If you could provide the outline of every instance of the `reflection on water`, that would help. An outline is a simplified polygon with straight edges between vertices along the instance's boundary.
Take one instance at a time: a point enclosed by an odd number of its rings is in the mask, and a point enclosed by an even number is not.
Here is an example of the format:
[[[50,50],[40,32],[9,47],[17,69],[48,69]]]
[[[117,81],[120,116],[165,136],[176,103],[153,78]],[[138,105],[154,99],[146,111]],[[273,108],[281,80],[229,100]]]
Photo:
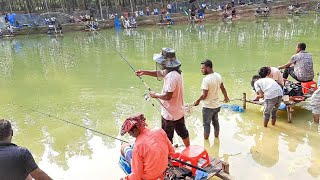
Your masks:
[[[243,92],[252,93],[249,82],[252,76],[259,67],[267,65],[274,66],[285,63],[294,51],[297,42],[306,41],[309,51],[313,53],[316,72],[319,72],[318,50],[319,38],[318,17],[293,17],[279,20],[261,19],[245,22],[227,23],[217,22],[213,24],[199,23],[182,26],[178,25],[164,28],[152,27],[140,29],[98,31],[109,41],[105,41],[98,33],[77,32],[60,37],[41,35],[33,35],[26,38],[0,39],[0,111],[2,117],[12,120],[15,131],[14,143],[30,148],[40,166],[56,179],[119,179],[123,174],[117,164],[119,152],[120,142],[108,137],[99,137],[90,131],[68,124],[61,119],[94,129],[115,137],[132,141],[132,138],[119,136],[119,129],[124,119],[134,113],[141,112],[145,114],[149,127],[160,127],[159,103],[153,100],[149,102],[145,100],[144,94],[148,93],[145,87],[112,47],[116,48],[135,69],[154,69],[155,65],[151,58],[153,53],[158,53],[162,47],[173,47],[182,63],[185,91],[185,103],[190,105],[199,95],[202,76],[200,72],[200,62],[206,58],[213,59],[214,69],[222,75],[230,98],[240,98]],[[186,121],[190,134],[192,144],[198,144],[206,147],[210,155],[229,161],[231,174],[240,179],[252,179],[251,173],[257,174],[254,179],[311,179],[320,177],[319,129],[318,124],[311,123],[311,114],[306,110],[294,107],[294,117],[292,125],[286,122],[286,112],[279,112],[278,126],[263,127],[260,107],[249,105],[247,111],[241,114],[226,109],[221,111],[220,118],[221,133],[219,139],[209,138],[208,142],[203,140],[201,107],[193,108]],[[149,86],[157,92],[161,90],[162,83],[153,78],[143,77]],[[181,144],[181,139],[175,136],[174,142]],[[231,103],[242,104],[235,101]],[[46,114],[37,113],[36,110]]]
[[[279,134],[278,134],[273,131],[269,129],[263,128],[260,129],[262,130],[258,130],[257,134],[254,135],[255,145],[251,147],[250,152],[253,159],[254,160],[259,164],[265,167],[271,167],[275,165],[278,161],[279,159],[278,142]]]

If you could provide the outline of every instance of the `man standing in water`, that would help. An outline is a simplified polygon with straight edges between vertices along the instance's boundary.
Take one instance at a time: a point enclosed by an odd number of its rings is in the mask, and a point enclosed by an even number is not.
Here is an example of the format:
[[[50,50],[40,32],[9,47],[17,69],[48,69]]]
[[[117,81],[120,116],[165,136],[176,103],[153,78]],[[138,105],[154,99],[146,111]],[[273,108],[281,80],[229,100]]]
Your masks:
[[[51,180],[51,178],[43,171],[38,167],[28,149],[16,145],[11,142],[13,134],[13,130],[12,129],[11,124],[8,120],[1,119],[0,122],[0,175],[1,175],[0,179],[24,179],[29,180],[33,179],[38,180]]]
[[[279,69],[275,67],[261,67],[259,71],[259,75],[262,77],[268,77],[275,80],[282,88],[284,85],[284,81],[283,76]]]
[[[305,51],[306,47],[306,43],[299,43],[296,48],[296,54],[292,56],[288,63],[284,65],[278,67],[278,69],[285,69],[284,73],[283,74],[283,78],[287,79],[289,75],[289,74],[296,80],[300,82],[308,82],[313,80],[314,76],[313,63],[312,58],[312,54]]]
[[[228,97],[227,92],[224,86],[221,75],[213,71],[212,62],[212,61],[207,59],[201,63],[201,71],[203,75],[206,75],[203,79],[201,86],[202,92],[201,96],[194,102],[193,106],[198,106],[201,100],[204,103],[202,111],[203,115],[204,138],[204,139],[208,139],[210,134],[210,125],[212,122],[214,129],[214,133],[215,137],[219,137],[219,129],[220,131],[219,123],[218,114],[220,110],[220,104],[218,95],[219,91],[220,88],[224,96],[224,102],[229,102],[229,98]]]
[[[252,88],[253,87],[257,94],[253,101],[259,101],[260,97],[264,99],[264,108],[263,115],[264,123],[264,127],[267,127],[271,115],[272,123],[272,125],[275,125],[277,117],[276,114],[282,100],[283,91],[280,85],[274,80],[268,77],[266,73],[261,72],[261,68],[259,74],[263,75],[264,76],[257,75],[253,76],[251,83]]]
[[[163,48],[161,54],[155,54],[153,58],[155,61],[157,66],[160,66],[161,70],[150,71],[146,70],[138,70],[136,73],[138,76],[147,75],[159,78],[163,78],[164,80],[162,91],[161,93],[150,92],[150,97],[159,99],[161,103],[162,128],[166,133],[170,141],[173,142],[174,130],[181,137],[186,147],[190,146],[189,133],[185,125],[184,114],[183,89],[183,81],[180,68],[181,64],[179,60],[176,58],[175,51],[170,48]]]

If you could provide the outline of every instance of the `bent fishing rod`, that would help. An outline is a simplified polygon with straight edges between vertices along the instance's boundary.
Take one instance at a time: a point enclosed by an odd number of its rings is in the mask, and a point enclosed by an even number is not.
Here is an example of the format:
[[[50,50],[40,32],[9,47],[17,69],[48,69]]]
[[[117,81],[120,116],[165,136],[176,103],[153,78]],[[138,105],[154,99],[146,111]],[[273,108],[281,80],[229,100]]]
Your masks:
[[[103,38],[105,42],[107,42],[117,53],[125,62],[133,72],[135,74],[136,74],[136,70],[134,68],[129,62],[117,48],[106,38],[94,28],[93,27],[89,27],[91,31],[92,30],[96,33]],[[143,76],[138,76],[136,75],[141,81],[145,86],[150,93],[152,90],[148,84],[146,83],[142,77]],[[163,108],[170,116],[172,118],[174,117],[171,114],[163,104],[158,98],[156,98],[159,103]],[[85,24],[86,26],[85,22],[84,22],[80,19],[73,17],[74,19],[80,21],[78,22]],[[70,18],[71,18],[71,16],[67,14],[63,13],[62,15],[64,15]],[[149,101],[154,108],[156,106],[150,101]],[[145,95],[145,99],[147,99],[146,97]]]

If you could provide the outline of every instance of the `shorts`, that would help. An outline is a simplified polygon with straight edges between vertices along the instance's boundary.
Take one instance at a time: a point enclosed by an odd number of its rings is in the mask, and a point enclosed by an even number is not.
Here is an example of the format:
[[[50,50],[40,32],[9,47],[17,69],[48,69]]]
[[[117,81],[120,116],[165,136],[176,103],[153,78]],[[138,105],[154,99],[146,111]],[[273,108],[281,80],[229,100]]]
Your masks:
[[[209,134],[210,134],[210,124],[212,123],[215,132],[219,132],[220,129],[219,124],[218,114],[220,110],[220,107],[216,108],[205,108],[205,106],[202,110],[203,120],[204,133]]]
[[[162,128],[166,133],[168,138],[171,142],[171,143],[173,142],[174,130],[175,130],[178,135],[183,139],[185,139],[189,137],[189,133],[187,129],[186,129],[184,117],[180,118],[180,119],[175,121],[169,120],[167,120],[162,117]]]
[[[133,146],[134,145],[130,145],[130,146],[125,147],[124,152],[124,159],[125,159],[127,163],[131,165],[132,156]]]
[[[271,99],[265,99],[264,106],[264,119],[265,121],[269,121],[270,117],[270,115],[273,120],[276,119],[276,113],[280,105],[282,100],[282,96],[279,96]]]

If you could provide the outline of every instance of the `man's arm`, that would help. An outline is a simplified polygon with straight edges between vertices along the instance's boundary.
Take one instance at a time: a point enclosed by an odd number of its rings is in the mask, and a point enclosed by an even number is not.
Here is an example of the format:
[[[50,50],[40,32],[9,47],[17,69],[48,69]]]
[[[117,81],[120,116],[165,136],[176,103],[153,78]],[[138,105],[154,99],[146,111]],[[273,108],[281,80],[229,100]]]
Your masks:
[[[149,97],[156,98],[164,100],[171,100],[173,93],[174,92],[167,92],[163,93],[159,94],[161,93],[156,93],[151,91],[149,94],[151,96]]]
[[[208,94],[208,90],[204,89],[202,89],[202,91],[201,95],[193,104],[194,106],[198,106],[201,100],[202,100],[206,99]]]
[[[154,71],[144,70],[139,70],[135,72],[137,76],[139,76],[146,75],[154,77],[164,77],[163,73],[160,71],[156,71],[152,70]]]
[[[257,92],[257,96],[252,100],[254,101],[258,101],[259,99],[264,97],[264,94],[262,90],[260,90]]]
[[[284,69],[291,66],[293,63],[292,64],[291,60],[289,60],[288,63],[284,64],[286,65],[278,66],[278,69]]]
[[[34,178],[32,179],[39,180],[52,180],[52,178],[50,177],[43,171],[39,168],[34,160],[34,159],[31,153],[28,149],[24,148],[21,148],[22,152],[23,152],[23,156],[20,157],[22,157],[23,165],[27,173],[29,173],[29,174],[26,179],[28,180]]]
[[[43,171],[39,168],[36,169],[29,174],[31,175],[33,179],[38,180],[52,180],[52,178],[50,177]]]
[[[230,101],[228,97],[227,92],[225,88],[223,83],[221,83],[220,88],[224,96],[224,102],[226,103]]]

